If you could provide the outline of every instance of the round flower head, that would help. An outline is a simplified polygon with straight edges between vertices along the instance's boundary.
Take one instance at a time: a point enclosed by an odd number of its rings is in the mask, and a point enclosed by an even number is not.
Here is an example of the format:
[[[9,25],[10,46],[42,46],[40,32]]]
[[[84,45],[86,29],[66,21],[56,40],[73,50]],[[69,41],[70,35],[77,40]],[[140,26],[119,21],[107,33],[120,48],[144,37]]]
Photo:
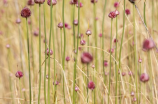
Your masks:
[[[76,86],[75,89],[76,92],[80,89]]]
[[[75,24],[77,27],[78,23],[78,20],[74,20],[73,24],[74,22],[74,26]]]
[[[48,54],[52,55],[53,53],[53,52],[50,48],[50,52],[49,54],[49,50],[48,47],[46,51],[48,56],[50,55]]]
[[[94,68],[95,68],[95,65],[93,63],[91,67]]]
[[[71,29],[71,26],[67,23],[65,23],[65,28],[70,29]]]
[[[87,30],[86,32],[86,36],[87,34],[88,36],[92,34],[90,30]]]
[[[88,88],[92,90],[96,89],[95,88],[95,85],[93,81],[90,81],[88,84]]]
[[[108,16],[110,16],[108,17],[112,19],[115,18],[117,16],[115,11],[111,11],[113,12],[110,12]]]
[[[114,5],[115,8],[118,8],[119,7],[119,3],[117,2],[115,2]]]
[[[26,7],[22,9],[21,14],[22,17],[27,18],[31,16],[31,12],[29,8]]]
[[[144,51],[148,51],[154,47],[154,42],[150,39],[146,39],[145,41],[144,39],[143,45],[143,49]]]
[[[99,1],[97,0],[91,0],[91,3],[97,3]]]
[[[90,53],[86,52],[83,52],[81,56],[81,62],[87,64],[88,64],[93,61],[93,57]]]
[[[124,72],[122,72],[122,76],[125,76],[127,74]]]
[[[56,5],[57,4],[57,0],[52,0],[52,5]],[[51,0],[48,0],[47,3],[50,7],[51,5]]]
[[[58,28],[63,28],[63,23],[60,22],[58,25]]]
[[[136,0],[129,0],[130,2],[134,4]]]
[[[16,23],[19,24],[21,23],[21,21],[19,17],[17,20],[16,18]]]
[[[138,61],[140,63],[142,63],[142,59],[140,57]]]
[[[130,76],[134,75],[133,74],[132,71],[129,71],[128,74]]]
[[[80,8],[84,6],[83,5],[80,1]],[[79,4],[77,2],[76,6],[77,8]]]
[[[102,33],[101,34],[100,32],[99,37],[102,37]]]
[[[70,62],[70,57],[68,55],[65,60],[68,62],[69,60]]]
[[[40,4],[42,4],[46,1],[44,0],[34,0],[35,3]]]
[[[133,102],[136,102],[137,100],[135,96],[133,99]]]
[[[115,38],[114,41],[114,43],[118,42],[118,39]]]
[[[104,67],[107,67],[108,65],[108,61],[106,59],[104,62]]]
[[[131,13],[129,9],[126,9],[125,11],[126,15],[130,15],[130,13]]]
[[[31,20],[28,20],[28,24],[31,25]]]
[[[86,43],[86,41],[82,39],[80,42],[81,45],[85,45]]]
[[[58,81],[55,81],[55,84],[53,81],[53,86],[54,84],[57,85],[60,83]]]
[[[15,75],[16,77],[20,79],[22,76],[23,78],[23,73],[21,71],[17,71]]]
[[[10,48],[10,45],[8,44],[7,43],[6,48]]]
[[[135,94],[132,90],[131,95],[132,96],[136,95]]]
[[[38,36],[39,35],[39,31],[37,30],[35,30],[33,34],[35,35],[33,36]]]
[[[28,0],[27,4],[30,6],[33,6],[34,5],[34,1],[32,0]]]
[[[140,80],[140,81],[144,82],[144,83],[148,81],[149,81],[149,77],[147,73],[143,73],[142,75],[141,73]]]
[[[116,16],[119,15],[119,11],[115,10]]]
[[[3,4],[7,4],[9,2],[7,0],[3,0]]]
[[[112,49],[109,49],[109,54],[110,52],[113,53],[114,51],[113,47]]]

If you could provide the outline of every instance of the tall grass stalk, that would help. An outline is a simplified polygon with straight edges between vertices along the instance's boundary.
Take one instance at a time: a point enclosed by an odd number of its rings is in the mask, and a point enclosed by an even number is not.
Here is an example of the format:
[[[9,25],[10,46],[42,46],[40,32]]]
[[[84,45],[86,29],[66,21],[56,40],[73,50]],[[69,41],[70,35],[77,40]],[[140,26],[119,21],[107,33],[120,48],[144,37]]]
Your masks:
[[[87,63],[87,84],[88,86],[89,80],[89,65]],[[87,103],[88,103],[89,96],[88,91],[89,91],[87,86]],[[87,43],[88,47],[87,46],[88,49],[88,53],[89,51],[89,34],[88,37],[88,45]]]
[[[124,6],[123,19],[123,28],[121,42],[120,46],[119,59],[119,71],[121,68],[121,61],[122,47],[123,41],[125,29],[125,0],[124,1]],[[121,95],[120,82],[119,84],[119,95]],[[121,97],[119,100],[119,104],[121,104]],[[120,78],[118,77],[119,82],[120,80]]]
[[[118,17],[116,17],[116,37],[115,50],[116,50],[115,53],[115,60],[118,60],[117,59],[117,46],[118,32]],[[117,66],[117,62],[115,61],[115,69],[116,81],[115,94],[115,96],[117,96],[117,92],[118,82],[118,73]],[[115,100],[115,104],[117,104],[117,97]]]
[[[76,73],[77,63],[78,49],[79,41],[80,27],[80,0],[78,0],[78,6],[79,4],[78,9],[78,28],[77,41],[77,47],[76,48],[77,52],[75,56],[75,60],[74,71],[73,86],[73,104],[76,104],[76,93],[75,89],[76,83]]]
[[[51,42],[52,28],[52,15],[53,15],[52,11],[53,7],[52,4],[52,0],[51,0],[50,13],[50,28],[49,41],[49,52],[48,65],[48,87],[47,98],[48,104],[50,104],[50,79],[51,81],[50,72],[50,54]]]
[[[64,21],[65,17],[64,13],[65,9],[65,0],[63,0],[62,11],[63,27],[64,35],[64,48],[62,60],[62,66],[64,71],[65,69],[65,60],[66,46],[66,37],[65,24],[65,19]],[[64,74],[63,76],[63,88],[64,100],[64,104],[66,104],[65,95],[65,85]]]
[[[134,35],[134,56],[135,62],[134,60],[135,64],[134,66],[135,70],[135,77],[136,91],[136,98],[138,99],[138,73],[137,75],[138,69],[138,65],[137,67],[138,63],[137,52],[137,41],[136,30],[135,17],[135,5],[133,5],[133,29],[134,33],[133,31]],[[137,100],[137,104],[138,104],[138,100]]]
[[[31,104],[31,98],[32,100],[31,95],[31,75],[30,62],[30,55],[29,42],[29,38],[28,25],[27,19],[26,17],[26,21],[27,33],[27,41],[28,55],[28,61],[29,75],[29,97],[30,99],[29,100],[30,104]]]
[[[106,4],[107,0],[105,0],[103,12],[103,16],[102,29],[102,50],[104,50],[104,37],[105,39],[104,34],[104,26],[105,16]],[[104,80],[104,84],[106,84],[105,79],[105,74],[104,61],[104,51],[102,51],[102,62],[103,72]],[[106,96],[103,96],[103,103],[104,101],[104,97]]]
[[[109,99],[110,101],[110,93],[111,81],[110,82],[111,77],[111,73],[112,61],[112,56],[111,58],[112,54],[111,50],[112,48],[112,27],[113,19],[111,19],[111,29],[110,42],[110,64],[109,77],[109,83],[108,88],[109,86],[108,91],[108,104],[110,103]]]
[[[40,100],[41,88],[41,4],[39,4],[39,87],[38,100],[38,104],[40,104]]]
[[[95,47],[99,46],[98,45],[98,42],[97,39],[98,41],[97,37],[98,39],[97,32],[97,26],[96,13],[96,3],[94,0],[94,11],[93,9],[94,15],[94,29],[95,43]],[[95,49],[95,68],[97,72],[98,68],[98,58],[97,54],[97,52],[98,54],[97,49]],[[95,104],[96,99],[96,95],[95,94],[96,94],[96,90],[94,90],[94,103]],[[97,83],[94,78],[95,85],[97,85]]]
[[[72,15],[73,19],[72,23],[73,25],[73,39],[74,51],[76,46],[76,41],[75,28],[74,22],[75,18],[75,4],[73,4],[73,17]]]
[[[44,16],[44,27],[45,41],[45,63],[44,76],[44,96],[45,104],[47,104],[47,101],[46,96],[47,98],[46,93],[46,72],[47,58],[47,51],[46,53],[47,49],[47,41],[46,28],[46,22],[45,9],[45,2],[43,6]]]

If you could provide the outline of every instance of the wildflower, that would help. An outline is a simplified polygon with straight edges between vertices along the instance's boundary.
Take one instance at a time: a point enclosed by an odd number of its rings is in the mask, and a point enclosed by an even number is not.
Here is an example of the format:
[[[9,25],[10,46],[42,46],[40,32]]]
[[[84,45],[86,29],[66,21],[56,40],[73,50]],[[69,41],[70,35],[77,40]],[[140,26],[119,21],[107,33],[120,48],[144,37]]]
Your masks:
[[[113,53],[114,51],[113,47],[112,49],[109,49],[109,54],[110,52]]]
[[[138,61],[140,63],[142,63],[142,59],[140,57]]]
[[[53,53],[53,52],[50,48],[50,53],[49,51],[48,47],[46,51],[48,56],[50,55],[48,54],[52,55]]]
[[[60,22],[58,25],[58,28],[63,28],[63,23]]]
[[[38,36],[39,35],[39,31],[37,30],[35,30],[33,34],[35,35],[33,36]]]
[[[122,76],[125,76],[127,74],[124,72],[122,72]]]
[[[30,6],[33,6],[34,5],[34,1],[32,0],[28,0],[27,4]]]
[[[125,11],[126,15],[130,15],[130,13],[131,13],[129,9],[126,9]]]
[[[91,67],[94,68],[95,68],[95,65],[93,63]]]
[[[90,30],[87,30],[86,32],[86,36],[87,34],[88,36],[92,34]]]
[[[143,45],[143,49],[144,51],[148,51],[154,47],[154,42],[150,39],[146,39],[145,41],[144,39]]]
[[[95,85],[93,81],[90,81],[88,84],[88,88],[92,90],[96,89],[95,88]]]
[[[70,62],[70,57],[68,55],[65,60],[68,62],[69,60]]]
[[[21,71],[17,71],[15,75],[16,77],[20,79],[22,76],[23,78],[23,73]]]
[[[7,43],[6,48],[10,48],[10,45],[8,44]]]
[[[75,89],[76,92],[80,89],[76,86]]]
[[[46,1],[44,0],[35,0],[33,1],[37,4],[42,4]]]
[[[108,61],[106,60],[104,60],[104,67],[107,67],[108,65]]]
[[[108,17],[112,19],[115,18],[117,16],[115,11],[111,11],[113,12],[110,12],[108,16],[110,16]]]
[[[16,18],[16,23],[19,24],[21,23],[21,21],[19,17],[17,20]]]
[[[97,3],[99,1],[97,0],[91,0],[91,3]]]
[[[80,1],[80,8],[84,6],[83,5]],[[77,2],[76,7],[78,7],[79,3],[78,4]]]
[[[136,95],[135,94],[132,90],[131,95],[132,96]]]
[[[141,73],[140,80],[140,81],[144,82],[144,83],[148,81],[149,81],[149,77],[147,73],[143,73],[142,75]]]
[[[52,5],[56,5],[57,4],[57,0],[52,0]],[[48,0],[47,3],[50,7],[51,5],[51,0]]]
[[[115,10],[116,17],[117,16],[119,15],[119,11]]]
[[[93,61],[93,57],[90,53],[86,52],[83,52],[81,56],[81,62],[84,63],[88,64]]]
[[[137,100],[135,96],[133,99],[133,102],[136,102]]]
[[[57,81],[55,81],[55,84],[53,81],[53,85],[58,85],[60,83]]]
[[[74,22],[74,26],[75,24],[77,27],[78,23],[78,20],[74,20],[73,24]]]
[[[132,70],[131,72],[130,70],[128,73],[129,76],[132,76],[133,74]]]
[[[136,0],[129,0],[130,2],[134,4]]]
[[[114,5],[115,8],[118,8],[119,7],[119,3],[117,2],[115,2]]]
[[[22,17],[27,18],[31,16],[31,12],[29,8],[26,7],[22,9],[21,14]]]
[[[71,29],[71,26],[67,23],[65,23],[65,28],[70,29]]]
[[[100,32],[99,37],[102,37],[102,33],[101,34]]]
[[[82,39],[80,42],[81,45],[85,45],[86,43],[86,41]]]
[[[114,43],[118,42],[118,39],[115,38],[114,41]]]

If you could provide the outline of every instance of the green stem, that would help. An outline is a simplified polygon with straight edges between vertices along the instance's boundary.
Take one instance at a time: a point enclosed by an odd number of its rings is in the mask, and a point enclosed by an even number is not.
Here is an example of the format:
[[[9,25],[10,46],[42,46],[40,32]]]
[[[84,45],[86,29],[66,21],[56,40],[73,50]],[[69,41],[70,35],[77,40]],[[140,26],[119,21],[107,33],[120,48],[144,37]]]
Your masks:
[[[89,82],[89,67],[87,63],[87,86]],[[87,104],[88,104],[89,95],[88,94],[88,86],[87,88]],[[88,37],[88,53],[89,51],[89,35]]]
[[[122,35],[120,48],[119,57],[119,71],[121,67],[121,59],[122,47],[124,35],[125,27],[125,0],[124,1],[124,7],[123,20],[123,28]],[[119,84],[119,95],[121,95],[120,82]],[[121,97],[119,100],[119,104],[121,104]],[[118,79],[119,80],[120,80],[119,76]]]
[[[110,99],[110,89],[111,81],[110,80],[111,76],[111,72],[112,60],[111,62],[112,58],[111,60],[112,51],[111,53],[112,45],[112,25],[113,19],[111,19],[111,30],[110,43],[110,65],[109,78],[109,82],[108,95],[108,104],[110,103],[109,99],[110,101],[109,97]]]
[[[30,58],[29,45],[29,38],[28,25],[27,19],[26,17],[26,21],[27,33],[27,41],[28,55],[28,60],[29,74],[29,92],[30,104],[31,104],[31,76],[30,63]]]
[[[52,8],[53,7],[51,2],[51,6],[50,6],[50,34],[49,34],[49,58],[48,58],[48,93],[47,94],[49,94],[47,95],[48,98],[47,101],[48,101],[48,104],[50,104],[50,80],[51,80],[51,77],[50,77],[50,48],[51,48],[51,32],[52,32],[52,10],[53,8]],[[52,1],[51,1],[52,2]]]
[[[65,58],[66,44],[66,37],[65,24],[64,16],[64,12],[65,6],[64,8],[65,4],[65,0],[63,0],[62,13],[63,24],[64,38],[64,50],[63,54],[62,63],[63,70],[65,70]],[[65,84],[64,86],[65,82],[64,77],[63,75],[63,88],[64,100],[64,104],[66,104],[65,97],[65,88],[64,90]]]
[[[45,41],[45,63],[44,76],[44,94],[45,104],[47,104],[46,95],[46,71],[47,59],[46,61],[47,57],[47,51],[46,53],[47,49],[47,43],[46,38],[47,40],[46,36],[47,38],[46,33],[46,23],[45,18],[46,20],[45,13],[45,3],[43,7],[44,15],[44,27]]]
[[[38,100],[38,104],[40,104],[40,100],[41,86],[41,4],[39,4],[39,75],[40,73],[39,78],[39,89]]]
[[[75,51],[76,42],[75,29],[74,21],[75,19],[74,20],[75,16],[75,5],[73,5],[73,22],[72,20],[73,28],[73,39],[74,49]]]
[[[61,42],[61,58],[62,60],[62,56],[63,50],[62,52],[63,47],[63,43],[62,42],[63,38],[62,37],[62,29],[60,29]],[[61,60],[61,62],[62,62],[62,61]]]
[[[115,69],[116,79],[116,83],[115,92],[115,96],[117,96],[117,92],[118,80],[118,75],[117,62],[115,61]],[[117,50],[117,45],[118,31],[118,21],[117,23],[118,18],[116,16],[116,37],[115,50]],[[115,51],[115,60],[118,60],[117,59],[117,51]],[[117,97],[115,100],[115,104],[117,104]]]
[[[74,71],[73,86],[73,104],[76,104],[76,93],[75,89],[76,79],[76,69],[77,63],[78,49],[79,41],[80,27],[80,6],[78,6],[78,28],[77,41],[77,47],[76,48],[77,52],[75,56],[75,60]],[[80,4],[80,0],[78,0],[78,4]]]

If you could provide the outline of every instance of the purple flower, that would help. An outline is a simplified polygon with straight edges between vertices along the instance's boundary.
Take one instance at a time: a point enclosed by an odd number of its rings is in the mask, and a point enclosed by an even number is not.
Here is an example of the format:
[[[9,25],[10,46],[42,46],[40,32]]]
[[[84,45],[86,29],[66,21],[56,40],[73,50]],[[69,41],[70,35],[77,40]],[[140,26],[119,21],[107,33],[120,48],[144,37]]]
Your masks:
[[[16,23],[19,24],[21,23],[21,21],[19,17],[17,20],[16,18]]]
[[[141,73],[140,80],[140,81],[144,82],[144,83],[148,81],[149,81],[149,77],[147,73],[143,73],[142,75]]]
[[[154,42],[150,39],[145,39],[143,43],[143,49],[144,51],[148,51],[154,47]]]
[[[117,16],[115,11],[111,11],[113,12],[110,12],[108,16],[110,16],[108,17],[112,19],[115,18]]]
[[[93,81],[90,81],[88,84],[88,88],[92,90],[96,89],[95,88],[95,85]]]
[[[26,7],[22,9],[21,14],[22,17],[27,18],[31,16],[31,12],[29,8]]]
[[[93,57],[90,53],[86,52],[83,52],[81,56],[81,62],[87,64],[88,64],[93,61]]]
[[[46,1],[44,0],[34,0],[35,3],[40,4],[42,4]]]
[[[57,4],[57,0],[52,0],[52,5],[56,5]],[[48,0],[47,3],[50,7],[51,5],[51,0]]]
[[[50,48],[50,53],[49,51],[48,47],[46,51],[48,56],[50,55],[48,54],[52,55],[53,53],[53,52]]]
[[[91,3],[97,3],[99,1],[97,0],[91,0]]]
[[[86,43],[86,41],[82,39],[80,42],[81,45],[85,45]]]
[[[108,65],[108,61],[106,60],[104,60],[104,67],[107,67]]]
[[[86,32],[86,36],[87,34],[88,36],[92,34],[93,33],[89,30],[87,30]]]
[[[76,92],[80,89],[76,86],[75,89]]]
[[[58,25],[58,28],[63,28],[63,23],[60,22]]]
[[[73,24],[74,22],[74,26],[75,24],[77,27],[78,23],[78,20],[74,20]]]
[[[15,75],[16,77],[20,79],[22,76],[23,78],[23,73],[21,71],[17,71]]]
[[[68,62],[69,60],[70,62],[70,57],[68,55],[65,60]]]
[[[130,13],[131,13],[129,9],[126,9],[125,11],[126,15],[130,15]]]
[[[34,1],[32,0],[28,0],[27,4],[30,6],[33,6],[34,5]]]
[[[115,2],[114,5],[115,8],[118,8],[119,7],[119,3],[117,2]]]
[[[83,5],[80,1],[80,8],[84,6]],[[78,7],[78,3],[77,2],[76,7]]]

